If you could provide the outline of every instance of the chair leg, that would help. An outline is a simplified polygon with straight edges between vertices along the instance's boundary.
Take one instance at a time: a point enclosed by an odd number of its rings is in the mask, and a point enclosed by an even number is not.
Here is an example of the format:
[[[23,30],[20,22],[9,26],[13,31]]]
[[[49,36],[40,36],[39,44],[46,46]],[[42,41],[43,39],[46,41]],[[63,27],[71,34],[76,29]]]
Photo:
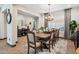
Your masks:
[[[30,49],[28,45],[28,47],[28,53],[29,55],[29,51]]]
[[[36,47],[35,49],[35,55],[36,53]]]
[[[49,52],[51,52],[50,49],[50,39],[49,42]]]
[[[55,46],[56,40],[54,40],[53,45],[54,46]]]
[[[52,50],[53,48],[53,40],[52,42]]]
[[[51,52],[50,49],[50,43],[49,46],[49,52]]]

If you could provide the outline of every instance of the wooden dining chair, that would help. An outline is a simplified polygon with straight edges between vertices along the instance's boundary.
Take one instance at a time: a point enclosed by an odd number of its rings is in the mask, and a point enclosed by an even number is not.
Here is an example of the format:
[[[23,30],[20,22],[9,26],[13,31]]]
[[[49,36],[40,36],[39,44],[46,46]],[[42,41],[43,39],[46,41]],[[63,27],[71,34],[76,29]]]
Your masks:
[[[59,29],[56,29],[55,34],[55,38],[59,38]]]
[[[39,34],[40,33],[44,31],[42,29],[38,29]]]
[[[54,39],[53,44],[54,46],[59,39],[59,29],[56,29],[54,32]]]
[[[39,48],[40,48],[41,43],[40,42],[36,42],[35,36],[34,32],[29,31],[27,34],[28,46],[28,55],[31,47],[32,48],[35,50],[35,55],[36,53],[36,49]]]
[[[32,32],[36,33],[37,31],[35,28]]]
[[[52,49],[53,48],[53,44],[54,34],[52,30],[49,40],[46,42],[46,46],[47,44],[49,47],[48,48],[50,53],[51,51],[50,50],[50,45],[52,45]]]

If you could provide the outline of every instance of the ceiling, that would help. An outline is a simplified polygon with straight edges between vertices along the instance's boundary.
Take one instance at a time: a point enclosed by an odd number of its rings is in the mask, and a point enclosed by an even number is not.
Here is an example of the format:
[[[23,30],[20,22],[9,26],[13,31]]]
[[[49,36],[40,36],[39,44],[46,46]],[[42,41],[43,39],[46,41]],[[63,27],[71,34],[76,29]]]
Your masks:
[[[45,13],[49,11],[48,7],[49,9],[48,4],[19,4],[19,6],[21,6],[25,8],[29,11],[37,13]],[[69,8],[79,7],[79,4],[52,4],[51,3],[50,8],[52,12],[60,10],[63,10]]]
[[[49,7],[48,4],[16,4],[16,5],[26,8],[26,10],[31,12],[38,13],[45,13],[49,11]],[[52,12],[62,10],[69,8],[79,7],[79,4],[52,4],[51,3],[50,8]],[[3,5],[5,4],[0,4],[0,9]]]
[[[30,16],[36,18],[38,17],[29,13],[24,12],[20,10],[18,10],[18,14],[26,16]]]

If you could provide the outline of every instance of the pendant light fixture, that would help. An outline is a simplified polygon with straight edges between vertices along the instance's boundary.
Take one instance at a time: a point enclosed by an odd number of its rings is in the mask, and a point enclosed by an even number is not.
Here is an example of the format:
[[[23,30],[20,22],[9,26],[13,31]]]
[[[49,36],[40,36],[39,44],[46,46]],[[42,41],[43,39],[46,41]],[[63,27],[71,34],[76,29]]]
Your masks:
[[[53,18],[51,15],[50,5],[52,4],[48,4],[49,9],[48,16],[44,18],[48,20],[48,21],[52,21],[53,19]]]

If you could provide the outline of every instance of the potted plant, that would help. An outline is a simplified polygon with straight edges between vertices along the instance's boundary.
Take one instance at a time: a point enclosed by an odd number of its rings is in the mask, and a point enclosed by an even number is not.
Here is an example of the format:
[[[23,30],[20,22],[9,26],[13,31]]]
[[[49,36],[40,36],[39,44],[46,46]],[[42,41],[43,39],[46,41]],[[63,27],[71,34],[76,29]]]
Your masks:
[[[74,20],[73,19],[70,23],[69,28],[70,26],[70,33],[71,39],[75,39],[75,31],[77,26],[77,22]]]

